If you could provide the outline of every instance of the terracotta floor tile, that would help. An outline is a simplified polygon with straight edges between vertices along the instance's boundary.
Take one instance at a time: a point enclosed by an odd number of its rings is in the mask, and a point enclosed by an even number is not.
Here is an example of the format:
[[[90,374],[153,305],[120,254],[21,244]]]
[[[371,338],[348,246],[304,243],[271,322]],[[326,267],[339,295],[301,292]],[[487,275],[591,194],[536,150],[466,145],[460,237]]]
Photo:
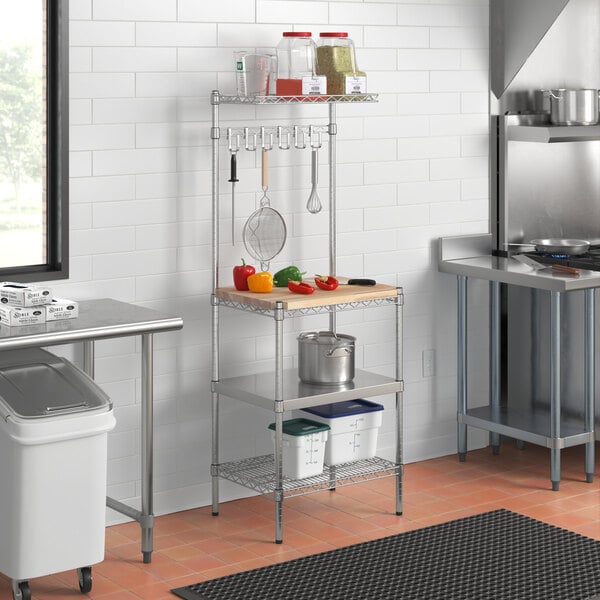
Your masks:
[[[139,524],[127,523],[106,528],[106,560],[93,567],[94,585],[89,597],[100,600],[174,600],[170,589],[237,572],[277,563],[343,546],[436,524],[502,507],[600,540],[600,443],[598,447],[595,481],[589,485],[583,481],[583,448],[577,447],[561,451],[562,475],[560,491],[551,492],[549,477],[549,453],[547,449],[527,444],[521,451],[513,444],[505,443],[499,455],[493,455],[488,448],[469,452],[466,462],[460,463],[454,455],[406,465],[403,481],[403,516],[395,515],[395,478],[387,478],[284,500],[283,544],[275,544],[274,503],[270,497],[259,496],[221,503],[219,517],[211,516],[211,506],[156,517],[153,560],[148,566],[142,563]],[[82,598],[77,585],[76,572],[72,570],[33,580],[31,586],[34,600],[73,600]],[[0,600],[12,600],[10,579],[0,573]]]

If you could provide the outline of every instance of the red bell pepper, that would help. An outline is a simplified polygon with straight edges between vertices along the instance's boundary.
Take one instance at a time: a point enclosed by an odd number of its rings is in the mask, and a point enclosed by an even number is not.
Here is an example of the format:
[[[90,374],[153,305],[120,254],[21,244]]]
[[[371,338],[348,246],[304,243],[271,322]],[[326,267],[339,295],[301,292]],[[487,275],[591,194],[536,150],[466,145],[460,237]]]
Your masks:
[[[237,291],[248,291],[249,289],[247,281],[248,277],[255,274],[255,267],[245,263],[244,259],[242,259],[242,265],[234,266],[233,271],[233,275],[234,285]]]
[[[306,282],[290,280],[288,282],[288,289],[294,293],[303,294],[311,294],[314,292],[314,288]]]
[[[326,291],[330,291],[334,290],[338,287],[339,283],[335,277],[331,276],[315,275],[315,284],[321,289]]]

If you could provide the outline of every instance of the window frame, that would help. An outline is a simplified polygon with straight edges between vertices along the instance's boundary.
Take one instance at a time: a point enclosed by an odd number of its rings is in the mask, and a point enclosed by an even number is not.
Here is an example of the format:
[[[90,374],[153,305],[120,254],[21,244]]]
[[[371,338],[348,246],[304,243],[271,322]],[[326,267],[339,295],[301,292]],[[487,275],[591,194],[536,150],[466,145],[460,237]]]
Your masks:
[[[69,62],[69,43],[68,39],[69,23],[69,0],[47,0],[46,14],[47,48],[46,82],[47,90],[46,115],[47,120],[46,167],[46,187],[47,191],[46,210],[46,263],[37,265],[28,265],[0,268],[0,280],[15,280],[20,282],[65,279],[69,276]]]

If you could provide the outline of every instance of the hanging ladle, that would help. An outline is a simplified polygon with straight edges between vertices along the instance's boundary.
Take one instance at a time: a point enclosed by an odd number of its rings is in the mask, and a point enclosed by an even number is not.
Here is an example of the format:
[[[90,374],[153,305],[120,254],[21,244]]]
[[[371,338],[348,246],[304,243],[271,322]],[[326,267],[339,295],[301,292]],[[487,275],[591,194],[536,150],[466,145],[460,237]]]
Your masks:
[[[312,189],[306,206],[309,212],[313,214],[319,213],[322,209],[322,205],[317,191],[318,173],[318,147],[312,147],[312,158],[311,171]]]

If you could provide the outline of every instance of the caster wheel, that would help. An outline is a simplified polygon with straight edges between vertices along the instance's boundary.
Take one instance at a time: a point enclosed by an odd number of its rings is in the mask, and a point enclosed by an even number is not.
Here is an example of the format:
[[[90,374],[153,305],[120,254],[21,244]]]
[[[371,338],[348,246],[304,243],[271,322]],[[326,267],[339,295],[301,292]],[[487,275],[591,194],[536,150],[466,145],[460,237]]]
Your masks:
[[[559,488],[560,482],[556,481],[552,481],[552,491],[559,491]]]
[[[495,455],[499,455],[500,453],[500,446],[496,445],[493,445],[492,448],[492,454]]]
[[[466,453],[460,453],[458,454],[459,462],[466,462]]]
[[[13,591],[13,600],[31,600],[31,593],[28,581],[21,581],[18,585]]]
[[[148,564],[152,562],[151,561],[152,551],[144,551],[142,552],[143,558],[143,562],[144,564]]]
[[[593,481],[594,476],[593,473],[586,473],[586,483],[592,483]]]
[[[92,588],[92,571],[91,567],[84,567],[77,569],[79,586],[81,593],[89,593]]]

